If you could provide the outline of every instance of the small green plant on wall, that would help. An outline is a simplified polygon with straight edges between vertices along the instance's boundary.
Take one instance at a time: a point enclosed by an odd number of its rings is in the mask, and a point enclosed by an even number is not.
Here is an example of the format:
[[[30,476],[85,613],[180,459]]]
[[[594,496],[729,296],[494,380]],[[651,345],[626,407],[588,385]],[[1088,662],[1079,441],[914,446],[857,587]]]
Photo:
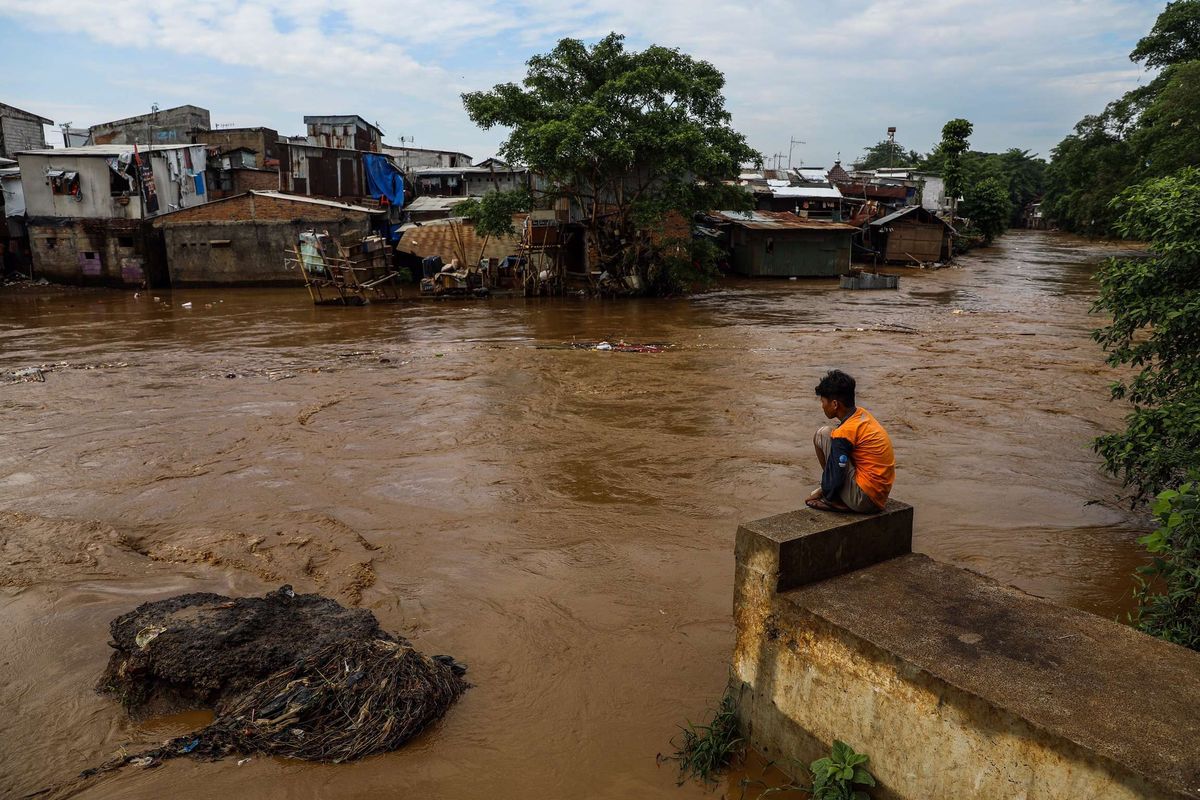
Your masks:
[[[679,765],[679,785],[691,778],[699,779],[707,784],[716,782],[718,776],[736,759],[740,756],[743,748],[743,741],[738,735],[733,696],[727,690],[709,725],[689,723],[681,727],[681,740],[678,745],[678,750],[671,756],[664,758],[677,761]]]
[[[814,800],[868,800],[868,794],[856,786],[875,786],[875,780],[864,766],[868,760],[868,755],[856,753],[850,746],[839,740],[835,740],[830,756],[814,761],[810,768],[813,777],[812,796]]]

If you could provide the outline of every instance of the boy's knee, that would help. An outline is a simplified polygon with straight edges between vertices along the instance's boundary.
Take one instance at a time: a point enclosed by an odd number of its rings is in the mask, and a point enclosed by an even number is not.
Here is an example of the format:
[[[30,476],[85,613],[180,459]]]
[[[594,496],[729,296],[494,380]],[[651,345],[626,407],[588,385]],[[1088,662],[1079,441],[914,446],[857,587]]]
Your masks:
[[[817,429],[813,437],[814,445],[828,453],[831,448],[832,433],[835,428],[830,425],[826,425]]]

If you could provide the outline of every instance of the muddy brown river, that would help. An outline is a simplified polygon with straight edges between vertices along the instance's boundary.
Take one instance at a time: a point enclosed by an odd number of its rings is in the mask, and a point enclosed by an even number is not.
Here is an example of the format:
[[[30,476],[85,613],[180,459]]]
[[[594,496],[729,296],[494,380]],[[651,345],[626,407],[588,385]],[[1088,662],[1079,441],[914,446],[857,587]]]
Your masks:
[[[697,798],[714,796],[655,762],[682,720],[701,718],[721,694],[732,644],[733,539],[738,522],[796,508],[819,478],[809,437],[822,418],[811,389],[824,370],[839,366],[859,378],[860,400],[891,431],[899,461],[895,496],[916,506],[915,549],[1064,604],[1112,617],[1127,607],[1141,519],[1122,508],[1087,443],[1119,422],[1123,409],[1107,400],[1111,375],[1090,335],[1091,268],[1113,249],[1049,233],[1015,232],[945,271],[904,271],[899,291],[849,292],[829,280],[734,282],[692,299],[662,301],[502,300],[345,309],[312,307],[304,290],[0,291],[0,372],[46,364],[45,381],[0,385],[0,795],[21,797],[120,753],[154,744],[204,722],[202,714],[134,723],[92,688],[108,657],[107,622],[141,602],[183,592],[261,593],[286,583],[364,606],[427,653],[450,653],[469,665],[472,688],[442,722],[403,750],[350,765],[318,765],[265,758],[200,763],[181,758],[154,769],[127,768],[80,789],[85,798]],[[671,344],[662,354],[579,351],[564,342],[620,339]]]

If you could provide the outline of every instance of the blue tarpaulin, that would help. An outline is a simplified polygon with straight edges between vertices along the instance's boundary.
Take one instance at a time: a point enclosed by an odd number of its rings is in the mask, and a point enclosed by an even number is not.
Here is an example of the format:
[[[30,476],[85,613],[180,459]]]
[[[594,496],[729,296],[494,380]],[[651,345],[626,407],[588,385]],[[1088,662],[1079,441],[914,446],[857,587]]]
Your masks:
[[[404,182],[403,175],[388,158],[382,155],[373,153],[367,153],[363,156],[369,194],[375,198],[386,197],[393,206],[401,207],[404,203]]]

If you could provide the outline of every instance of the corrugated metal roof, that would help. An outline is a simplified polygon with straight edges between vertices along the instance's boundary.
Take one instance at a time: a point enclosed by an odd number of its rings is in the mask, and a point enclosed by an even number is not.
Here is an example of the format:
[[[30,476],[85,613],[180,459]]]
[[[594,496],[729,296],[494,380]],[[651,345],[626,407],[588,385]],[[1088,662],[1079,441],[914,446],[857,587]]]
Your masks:
[[[827,172],[821,168],[797,168],[795,171],[803,180],[813,182],[825,182],[827,179]]]
[[[386,209],[367,207],[318,198],[284,193],[274,190],[250,190],[251,194],[289,201],[332,207],[359,212],[374,213],[386,213]]]
[[[103,145],[91,145],[74,147],[54,148],[19,151],[16,155],[75,156],[111,156],[134,152],[134,145],[107,144]],[[138,152],[155,152],[175,150],[204,145],[198,144],[189,144],[138,146]]]
[[[776,198],[785,198],[789,197],[802,198],[841,198],[842,194],[836,186],[786,186],[788,187],[773,188],[773,193]]]
[[[427,212],[444,211],[449,212],[455,206],[469,199],[482,199],[477,196],[421,196],[405,206],[406,210],[413,212]]]
[[[837,230],[856,231],[856,227],[847,224],[802,217],[791,212],[756,211],[747,212],[729,211],[713,211],[712,216],[750,229],[761,230]]]

